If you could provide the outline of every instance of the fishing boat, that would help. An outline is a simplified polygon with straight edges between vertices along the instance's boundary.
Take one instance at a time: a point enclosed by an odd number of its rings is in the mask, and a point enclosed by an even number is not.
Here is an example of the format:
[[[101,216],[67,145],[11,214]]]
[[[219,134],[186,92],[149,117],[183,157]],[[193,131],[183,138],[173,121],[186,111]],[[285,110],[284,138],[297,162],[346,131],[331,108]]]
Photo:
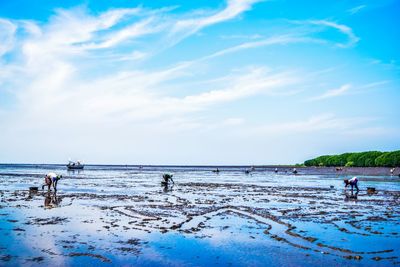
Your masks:
[[[66,165],[69,171],[70,170],[80,170],[84,168],[84,164],[79,161],[73,162],[75,161],[68,161],[70,162]]]

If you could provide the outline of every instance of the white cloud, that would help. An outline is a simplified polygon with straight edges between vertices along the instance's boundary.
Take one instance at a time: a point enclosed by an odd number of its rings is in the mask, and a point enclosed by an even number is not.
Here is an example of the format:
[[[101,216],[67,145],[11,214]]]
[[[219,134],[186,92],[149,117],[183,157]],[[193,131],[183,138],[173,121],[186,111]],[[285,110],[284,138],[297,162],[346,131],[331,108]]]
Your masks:
[[[188,31],[192,33],[197,31],[204,27],[218,23],[235,18],[242,13],[250,9],[254,3],[261,1],[259,0],[228,0],[226,8],[212,15],[208,16],[177,21],[172,30],[173,33],[183,31]]]
[[[254,68],[250,73],[237,77],[229,87],[229,89],[213,90],[197,95],[188,96],[183,99],[183,102],[191,106],[201,106],[220,102],[233,101],[242,98],[258,94],[262,92],[267,92],[290,84],[294,84],[298,77],[292,77],[285,73],[281,73],[274,75],[266,75],[266,70],[262,68]]]
[[[348,42],[346,43],[337,43],[338,48],[339,47],[344,48],[350,47],[356,44],[360,39],[360,38],[355,35],[352,29],[348,26],[343,24],[339,24],[335,22],[324,20],[309,20],[308,23],[321,26],[330,27],[335,29],[346,35],[348,38]]]
[[[83,49],[100,49],[109,48],[117,45],[127,40],[144,36],[150,34],[155,33],[160,31],[164,27],[159,27],[153,24],[153,18],[149,18],[144,20],[128,26],[118,31],[107,36],[104,40],[99,43],[89,44],[83,45]]]
[[[348,38],[347,42],[339,42],[334,39],[328,39],[324,38],[318,39],[314,37],[312,40],[317,41],[321,43],[334,43],[336,47],[344,48],[348,48],[353,46],[361,39],[354,33],[352,28],[346,25],[327,20],[289,20],[289,22],[295,24],[305,26],[315,26],[313,27],[305,27],[296,29],[296,34],[301,36],[305,36],[310,35],[314,33],[319,33],[324,32],[328,29],[331,28],[336,30],[343,34]]]
[[[211,15],[179,20],[173,25],[170,32],[169,37],[171,44],[174,44],[197,32],[205,27],[233,19],[235,18],[244,12],[250,10],[253,4],[262,1],[260,0],[228,0],[227,5],[224,9],[215,13]]]
[[[326,99],[334,97],[343,96],[341,95],[349,94],[351,89],[353,94],[362,93],[366,90],[364,89],[370,89],[383,86],[384,85],[389,83],[391,81],[385,80],[383,81],[373,82],[366,84],[357,86],[353,86],[349,84],[345,84],[340,87],[336,89],[332,89],[318,96],[313,97],[308,99],[309,101],[313,101]]]
[[[365,5],[361,5],[357,6],[346,11],[349,13],[352,15],[353,15],[359,12],[367,6]]]
[[[176,69],[172,69],[159,73],[140,74],[145,76],[142,80],[138,80],[138,76],[128,75],[109,80],[102,80],[90,85],[93,89],[79,90],[91,92],[85,96],[89,97],[91,93],[97,93],[96,98],[91,100],[85,107],[87,113],[99,116],[104,116],[107,114],[123,114],[118,117],[129,120],[158,119],[173,116],[182,116],[189,113],[196,112],[207,109],[211,106],[234,101],[260,94],[266,94],[270,92],[274,92],[291,84],[298,82],[300,78],[290,73],[270,73],[262,67],[249,69],[248,71],[243,70],[241,75],[235,74],[229,75],[223,79],[222,88],[211,90],[202,89],[206,92],[195,94],[191,94],[181,97],[165,96],[159,93],[147,93],[146,88],[159,85],[167,79],[173,79],[175,74],[179,76],[179,72],[175,73]],[[130,85],[134,82],[139,84],[134,91],[129,90]],[[111,93],[107,88],[112,85],[117,86],[118,90],[113,90]]]
[[[14,36],[17,29],[17,27],[15,24],[8,20],[2,19],[0,17],[0,57],[7,52],[13,47],[14,40]]]
[[[259,41],[247,42],[243,43],[239,45],[224,49],[203,58],[204,60],[213,58],[237,52],[243,50],[254,48],[267,46],[280,44],[281,45],[292,43],[309,42],[313,42],[317,40],[309,38],[303,37],[295,37],[288,35],[279,35],[281,36],[276,36],[264,39]]]
[[[233,35],[223,35],[219,37],[222,39],[245,39],[250,40],[259,39],[263,38],[263,36],[259,34],[253,34],[249,35],[241,34],[235,34]]]
[[[386,84],[390,83],[390,81],[388,80],[385,80],[381,81],[369,83],[361,86],[359,87],[362,89],[370,88],[379,87]]]
[[[322,115],[313,116],[305,120],[300,120],[291,122],[287,122],[274,124],[258,127],[256,127],[249,131],[250,133],[260,135],[274,135],[279,133],[285,135],[293,135],[303,133],[312,133],[325,131],[326,132],[331,132],[337,134],[344,134],[355,129],[364,128],[365,123],[370,122],[374,118],[362,117],[353,117],[339,118],[333,114],[320,114]]]
[[[234,126],[241,125],[246,121],[242,118],[227,118],[229,119],[225,119],[222,123],[223,125]]]
[[[309,99],[310,101],[321,100],[334,97],[340,96],[348,92],[351,87],[351,85],[349,84],[345,84],[340,87],[336,89],[333,89],[329,90],[323,94]]]

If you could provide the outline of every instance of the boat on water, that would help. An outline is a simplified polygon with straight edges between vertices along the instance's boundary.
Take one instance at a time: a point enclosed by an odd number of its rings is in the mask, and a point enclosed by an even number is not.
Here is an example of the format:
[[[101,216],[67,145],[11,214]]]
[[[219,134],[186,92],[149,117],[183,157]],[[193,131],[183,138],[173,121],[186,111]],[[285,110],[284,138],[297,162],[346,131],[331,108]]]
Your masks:
[[[79,161],[73,162],[75,161],[68,161],[70,162],[66,165],[69,171],[70,170],[80,170],[84,168],[84,164]]]

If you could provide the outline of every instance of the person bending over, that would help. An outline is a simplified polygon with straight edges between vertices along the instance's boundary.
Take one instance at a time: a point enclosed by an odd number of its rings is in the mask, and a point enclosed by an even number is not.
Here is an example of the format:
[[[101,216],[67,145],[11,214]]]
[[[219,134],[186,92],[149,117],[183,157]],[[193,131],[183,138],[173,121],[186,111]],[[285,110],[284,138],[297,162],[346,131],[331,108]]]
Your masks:
[[[50,187],[53,186],[54,191],[57,191],[57,186],[58,182],[62,177],[62,175],[58,175],[52,172],[50,173],[48,173],[45,177],[45,182],[42,186],[42,190],[44,190],[45,185],[46,186],[48,187],[48,191],[50,191]]]
[[[359,190],[357,183],[358,185],[358,179],[357,177],[353,177],[353,178],[349,180],[347,179],[344,180],[345,185],[345,189],[350,184],[352,191],[354,186],[358,192]]]
[[[164,174],[163,177],[163,181],[161,182],[163,186],[164,185],[165,186],[169,184],[170,180],[174,185],[174,182],[172,178],[173,175],[169,174]]]

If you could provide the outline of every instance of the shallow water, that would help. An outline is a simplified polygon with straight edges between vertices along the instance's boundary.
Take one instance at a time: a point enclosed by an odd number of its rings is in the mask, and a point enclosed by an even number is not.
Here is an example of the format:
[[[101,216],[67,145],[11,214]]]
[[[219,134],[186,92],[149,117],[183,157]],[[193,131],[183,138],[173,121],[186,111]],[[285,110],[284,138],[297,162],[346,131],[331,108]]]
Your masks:
[[[323,264],[351,266],[388,266],[400,264],[400,219],[400,179],[395,176],[359,176],[361,191],[356,195],[343,190],[343,179],[352,177],[352,173],[338,173],[326,170],[300,169],[298,175],[292,175],[289,169],[281,168],[277,174],[270,168],[258,168],[249,174],[245,174],[245,167],[220,168],[220,173],[212,173],[213,167],[111,166],[88,166],[82,171],[69,172],[62,165],[0,165],[0,266],[35,266],[39,265],[74,266],[78,265],[87,266],[210,266],[319,266]],[[41,191],[31,194],[27,189],[31,186],[40,186],[46,173],[52,171],[63,175],[57,194]],[[160,186],[162,174],[167,172],[174,174],[175,186],[166,188]],[[373,195],[366,192],[366,187],[375,187],[377,191]]]

